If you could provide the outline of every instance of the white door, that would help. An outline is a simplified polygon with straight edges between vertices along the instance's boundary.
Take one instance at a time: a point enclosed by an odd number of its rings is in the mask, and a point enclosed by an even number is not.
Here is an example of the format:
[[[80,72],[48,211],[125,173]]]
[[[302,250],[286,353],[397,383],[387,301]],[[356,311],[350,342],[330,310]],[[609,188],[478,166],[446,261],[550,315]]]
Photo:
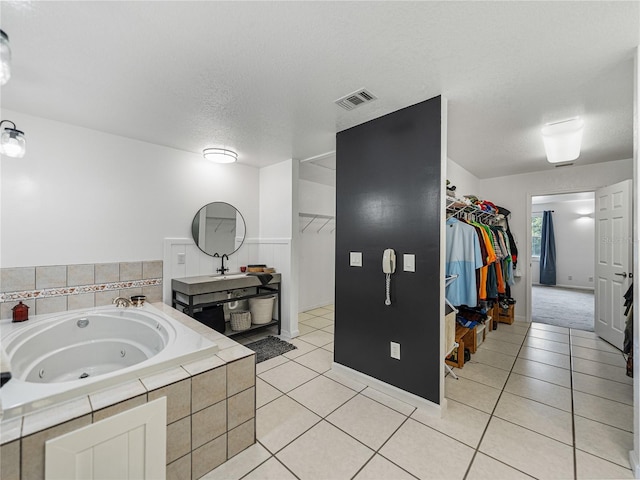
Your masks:
[[[624,295],[632,281],[632,205],[631,201],[632,181],[626,180],[617,184],[602,188],[596,191],[596,210],[595,214],[596,228],[596,261],[595,270],[596,274],[595,291],[595,330],[596,334],[619,349],[623,348],[625,322],[624,309]]]

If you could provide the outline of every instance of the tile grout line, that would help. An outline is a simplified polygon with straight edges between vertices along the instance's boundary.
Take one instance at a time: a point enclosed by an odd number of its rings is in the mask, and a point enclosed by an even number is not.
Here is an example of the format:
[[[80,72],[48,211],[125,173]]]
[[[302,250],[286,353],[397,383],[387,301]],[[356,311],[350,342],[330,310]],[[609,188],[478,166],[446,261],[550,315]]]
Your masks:
[[[241,480],[249,475],[265,464],[273,458],[281,464],[298,480],[301,479],[297,476],[290,470],[273,454],[269,451],[267,447],[263,445],[260,441],[256,439],[256,443],[263,448],[268,452],[270,456],[264,460],[244,474],[237,478]]]
[[[347,400],[331,412],[325,416],[321,418],[321,421],[325,419],[328,423],[355,440],[359,443],[363,445],[367,448],[371,449],[372,448],[367,445],[366,445],[361,442],[356,438],[351,436],[349,433],[345,432],[337,426],[327,420],[327,417],[336,410],[340,408],[346,403],[353,399],[354,398],[358,395],[361,395],[370,399],[381,405],[397,412],[397,410],[376,400],[372,398],[368,397],[361,392],[365,390],[360,391],[356,391],[352,389],[355,393],[355,395],[351,397],[351,398]],[[377,451],[376,449],[374,455],[371,456],[368,461],[363,464],[355,475],[357,476],[368,463],[374,458],[376,454],[379,454],[384,458],[400,468],[404,471],[407,471],[401,467],[397,465],[392,461],[388,459],[379,453],[380,449],[384,447],[384,446],[402,426],[406,424],[409,418],[413,418],[410,416],[415,412],[415,408],[414,410],[411,414],[407,415],[405,415],[405,419],[400,425],[385,441]],[[507,385],[508,380],[513,372],[514,367],[517,360],[518,359],[523,346],[524,346],[524,339],[523,342],[520,346],[518,353],[519,354],[514,357],[515,358],[514,362],[505,381],[505,382],[500,390],[500,395],[497,400],[492,412],[490,415],[490,419],[493,418],[498,402],[499,402],[503,392],[505,391],[506,383]],[[466,473],[465,474],[465,479],[468,474],[471,466],[479,450],[480,446],[488,428],[490,421],[489,421],[478,444],[476,448],[473,456],[470,462],[469,468],[468,468]],[[312,428],[318,425],[320,422],[315,423],[310,429],[308,429],[295,439],[288,443],[286,446],[279,450],[280,451],[287,447],[288,446],[302,435],[307,432]],[[516,468],[502,461],[498,459],[493,459],[505,465],[507,465],[512,468]],[[295,361],[293,362],[300,364],[296,361],[296,357],[292,359],[287,359],[287,361]],[[318,377],[320,375],[324,376],[325,371],[324,373],[314,372],[318,374],[314,379]],[[316,347],[313,351],[317,350],[317,348],[323,348],[321,347],[314,346]],[[288,393],[281,392],[283,393],[281,394],[288,396]],[[417,422],[422,425],[425,425],[419,422],[420,421],[413,419]],[[305,409],[309,410],[308,408],[301,404]],[[298,403],[296,400],[291,397],[290,398]],[[575,447],[574,449],[574,458],[575,456]],[[473,380],[467,379],[467,380],[471,381],[475,381]],[[491,458],[494,458],[490,456],[492,455],[487,455]],[[313,413],[317,415],[316,413],[310,410]],[[275,457],[275,454],[270,455]],[[279,459],[276,460],[282,463]],[[346,388],[350,388],[351,387],[346,387],[346,384],[345,386]],[[330,380],[329,376],[324,378],[329,378]],[[341,383],[339,382],[335,382],[339,384]],[[279,391],[278,389],[274,387],[275,389]],[[398,413],[402,414],[402,412],[398,412]],[[427,427],[432,428],[427,425],[426,424]],[[309,367],[304,366],[308,369]],[[572,371],[571,368],[568,370]],[[551,406],[551,407],[556,408],[558,407],[555,407]],[[525,335],[525,340],[526,338],[526,333]],[[575,466],[574,468],[574,473],[575,471]],[[315,329],[318,330],[322,330],[320,329]],[[529,360],[532,361],[536,361],[534,360]],[[306,353],[310,353],[312,352],[308,352]],[[477,363],[481,363],[483,362],[479,362]],[[305,365],[299,364],[303,366]],[[313,379],[309,380],[309,381],[313,380]],[[309,382],[305,382],[303,383],[307,383]],[[472,407],[470,408],[474,408],[476,407]],[[515,469],[519,471],[521,470]],[[527,472],[523,472],[521,473],[525,473]],[[297,475],[296,478],[298,478]],[[311,327],[314,328],[316,327]],[[497,368],[499,367],[494,367]],[[522,397],[525,398],[527,397]],[[547,437],[550,438],[552,437]]]
[[[548,438],[565,444],[571,447],[574,451],[574,457],[578,450],[583,451],[583,450],[577,448],[575,444],[575,438],[574,423],[576,417],[585,418],[591,421],[602,424],[602,425],[614,428],[618,430],[625,431],[624,429],[608,423],[596,420],[576,414],[574,410],[573,401],[573,396],[575,392],[582,393],[607,400],[617,403],[621,405],[629,405],[622,402],[605,397],[601,397],[588,392],[583,392],[576,390],[573,384],[573,379],[574,373],[579,373],[581,372],[574,372],[572,366],[573,355],[570,355],[570,368],[564,369],[570,371],[570,388],[563,385],[554,384],[562,388],[566,388],[571,391],[572,401],[572,412],[566,412],[568,411],[557,407],[557,406],[545,404],[544,402],[538,402],[540,403],[559,410],[564,412],[571,413],[572,417],[572,440],[573,444],[568,444],[557,439],[541,433],[536,431],[513,422],[509,422],[531,431],[540,435],[542,435]],[[606,458],[600,457],[597,455],[593,455],[611,464],[621,466],[626,469],[626,465],[621,465]],[[574,475],[577,479],[577,456],[574,461]],[[487,386],[482,383],[469,378],[464,379],[470,381],[483,385]],[[514,393],[508,392],[512,395],[518,396],[522,398],[528,399],[528,397],[524,397],[520,395]],[[544,381],[552,384],[554,383],[549,381],[545,380],[538,379],[534,377],[529,377],[540,381]],[[589,376],[595,378],[601,378],[594,375],[580,373],[583,375]],[[537,361],[528,359],[521,357],[517,357],[516,360],[522,358],[529,361],[535,362]],[[473,406],[467,405],[469,407],[481,411],[483,411]],[[615,382],[620,384],[624,385],[624,383],[620,382]],[[505,463],[497,459],[496,459],[502,463]],[[459,400],[454,400],[462,403]],[[561,367],[554,366],[554,367],[561,368]],[[542,363],[541,361],[536,363]],[[528,377],[528,375],[522,375]],[[505,384],[506,387],[506,381]]]
[[[394,465],[412,476],[412,474],[396,463],[379,453],[380,450],[411,417],[416,410],[415,406],[409,416],[373,398],[367,396],[362,393],[367,387],[360,391],[356,391],[328,377],[324,377],[335,382],[354,392],[355,394],[343,402],[324,416],[321,416],[294,398],[289,396],[288,393],[283,392],[272,385],[270,385],[283,394],[280,396],[286,396],[316,416],[320,417],[320,421],[315,423],[299,435],[286,444],[275,453],[271,453],[269,449],[265,447],[266,450],[286,467],[286,465],[275,456],[300,438],[323,421],[325,421],[330,425],[351,438],[369,450],[373,451],[373,455],[359,468],[355,475],[356,475],[378,454]],[[358,396],[358,394],[405,417],[402,423],[394,430],[376,451],[371,447],[333,423],[327,418],[333,413]],[[301,386],[310,382],[319,376],[325,376],[320,372],[317,376],[300,385]],[[266,404],[273,402],[278,399],[274,399]],[[293,358],[288,361],[295,361]],[[414,419],[418,423],[422,424]]]
[[[295,441],[314,427],[318,425],[323,419],[328,423],[355,440],[367,448],[372,449],[368,445],[364,444],[359,440],[343,430],[339,427],[328,420],[327,421],[327,417],[340,408],[345,404],[350,401],[358,395],[361,395],[372,400],[381,405],[399,413],[404,415],[402,412],[399,412],[393,408],[365,395],[361,391],[357,391],[353,390],[355,391],[355,395],[350,398],[337,407],[328,414],[321,418],[320,422],[316,422],[313,426],[306,430],[278,451],[281,451]],[[515,357],[515,360],[509,371],[509,374],[505,380],[505,382],[500,390],[500,394],[498,398],[491,414],[490,415],[490,421],[493,417],[499,401],[502,395],[505,390],[506,385],[515,365],[515,361],[518,359],[523,346],[524,346],[524,342],[529,331],[527,328],[527,333],[525,334],[525,338],[521,344],[518,353]],[[468,468],[465,474],[465,479],[468,474],[472,464],[479,449],[487,429],[490,422],[489,421],[477,446],[472,457]],[[411,418],[413,411],[410,415],[406,415],[406,419],[402,423],[387,439],[380,448],[382,448],[401,427],[401,426],[405,424],[409,418]],[[371,460],[371,459],[375,457],[375,454],[379,454],[379,448],[374,454],[358,471],[359,473]],[[317,416],[317,413],[313,411],[293,398],[289,397],[304,408],[308,410]],[[520,471],[511,465],[507,464],[502,461],[498,459],[493,459],[495,460],[519,471]],[[380,454],[384,458],[400,468],[404,471],[407,471],[401,467],[397,465],[392,461]],[[288,358],[287,361],[292,361],[300,365],[305,366],[295,361],[297,357],[295,358]],[[315,378],[320,375],[324,376],[325,371],[322,373],[314,372],[319,374]],[[299,386],[301,386],[313,380],[311,379],[305,382]],[[289,396],[288,393],[282,392],[282,395]],[[318,347],[314,345],[316,347],[313,351],[318,349],[323,347]],[[334,381],[336,381],[328,377],[324,377]],[[422,425],[422,423],[416,420],[416,421]],[[280,390],[274,387],[276,390],[280,391]],[[277,454],[272,454],[273,457]],[[546,438],[552,438],[551,436]],[[309,367],[304,366],[308,369]],[[550,407],[557,408],[552,406],[550,406]],[[492,457],[489,455],[490,458],[494,458]],[[319,328],[315,330],[320,330]],[[311,353],[310,351],[306,353]],[[474,380],[466,379],[472,381]],[[347,388],[351,388],[346,386],[345,386]],[[427,425],[427,427],[432,428]],[[341,382],[335,382],[340,383]],[[527,472],[521,472],[526,473]],[[316,327],[311,327],[314,328]],[[525,398],[527,397],[522,397]],[[273,401],[276,399],[272,400]],[[267,402],[270,403],[272,402]],[[415,408],[414,411],[415,413]]]
[[[507,378],[503,387],[499,388],[491,386],[476,380],[465,377],[460,377],[467,381],[471,382],[496,390],[501,390],[499,391],[505,390],[506,383],[510,377],[511,373],[525,377],[530,378],[537,381],[551,384],[551,385],[570,390],[570,387],[568,387],[544,380],[515,372],[509,372]],[[567,410],[565,410],[554,405],[549,404],[544,402],[540,400],[536,400],[514,392],[507,391],[508,394],[521,398],[539,403],[548,407],[556,409],[568,413],[572,413]],[[453,400],[463,404],[469,407],[485,413],[490,414],[490,413],[483,410],[472,405],[467,404],[460,400],[452,399]],[[520,425],[523,429],[528,427],[523,427]],[[508,423],[514,423],[513,421]],[[481,365],[486,365],[485,363]],[[540,363],[542,362],[537,362]],[[515,362],[514,365],[515,367]],[[507,370],[502,370],[505,371]],[[538,433],[540,432],[535,432]],[[540,434],[543,435],[545,434]],[[551,438],[553,437],[548,437]]]
[[[310,427],[282,447],[277,451],[279,452],[283,450],[321,422],[325,417],[321,417],[311,410],[293,398],[289,396],[287,392],[284,392],[276,387],[265,380],[261,379],[263,381],[282,394],[274,399],[266,403],[259,408],[261,408],[269,404],[282,397],[282,396],[286,396],[303,407],[304,408],[320,418],[320,421],[315,423]],[[244,478],[264,464],[272,458],[273,458],[278,462],[297,479],[300,480],[300,478],[292,471],[278,458],[277,459],[276,453],[272,453],[260,440],[256,438],[256,443],[262,446],[270,455],[265,461],[257,465],[252,469],[248,472],[240,477],[239,480]],[[265,371],[266,372],[271,370],[290,361],[295,361],[287,357],[284,357],[288,359],[282,364],[277,365]],[[324,374],[320,373],[312,379],[311,379],[303,383],[296,388],[310,382],[314,379]],[[337,408],[339,408],[345,403],[355,397],[355,396],[347,400]],[[322,347],[316,347],[316,348],[307,353],[314,351]],[[255,419],[257,420],[257,407]],[[256,388],[256,397],[257,395],[257,386]],[[259,376],[256,372],[257,379]],[[305,366],[303,365],[298,363],[298,365]],[[356,392],[355,391],[356,395],[360,392]],[[316,373],[314,370],[310,369]],[[291,390],[292,392],[295,388]],[[257,404],[257,398],[256,401]]]
[[[573,370],[573,363],[572,342],[571,329],[569,329],[570,334],[569,339],[569,347],[570,355],[569,359],[570,369],[570,376],[571,398],[571,413],[572,431],[573,449],[572,447],[573,455],[573,459],[574,479],[578,480],[577,463],[576,440],[575,418],[574,395]]]
[[[490,417],[486,425],[475,449],[466,471],[463,477],[463,480],[466,480],[469,474],[483,441],[490,424],[492,420],[503,393],[504,393],[506,386],[515,366],[515,360],[504,383],[490,415]],[[522,350],[527,334],[531,328],[530,323],[528,329],[527,327],[527,332],[520,346],[516,360],[516,362],[519,357],[521,349]],[[510,465],[509,466],[514,469],[516,468]]]
[[[361,392],[365,390],[357,391],[350,388],[345,385],[344,384],[345,387],[350,389],[354,391],[355,395],[351,397],[351,398],[347,400],[331,412],[322,418],[322,420],[326,420],[328,423],[347,435],[355,440],[359,443],[362,444],[357,438],[352,437],[349,433],[345,432],[337,426],[327,420],[327,417],[336,410],[340,408],[346,403],[354,398],[359,394],[372,400],[380,404],[381,405],[397,412],[395,409],[376,400],[372,398],[368,397]],[[414,412],[408,415],[405,415],[405,419],[400,425],[385,441],[378,450],[375,451],[374,455],[371,456],[368,461],[363,464],[355,475],[357,476],[370,461],[374,458],[376,454],[378,454],[384,458],[389,461],[394,465],[406,472],[403,468],[397,465],[392,461],[388,459],[379,453],[380,449],[384,447],[384,446],[402,426],[406,424],[409,418],[413,418],[410,416],[415,412],[414,408]],[[502,395],[502,394],[505,390],[506,384],[511,375],[512,372],[513,374],[513,369],[515,365],[515,363],[519,357],[520,353],[521,350],[524,345],[524,339],[523,342],[520,346],[520,348],[517,356],[513,357],[515,358],[514,364],[513,364],[505,382],[502,387],[500,395],[497,400],[492,412],[490,415],[490,419],[493,418],[498,403]],[[488,429],[488,424],[491,422],[488,422],[487,426],[479,442],[473,457],[472,457],[469,468],[472,465],[476,455],[479,450],[481,444],[487,429]],[[512,468],[516,468],[498,459],[494,459],[491,455],[486,455],[488,456],[496,461],[497,461]],[[574,441],[574,478],[577,474],[577,470],[575,468],[575,439]],[[293,362],[300,364],[296,361],[297,356],[296,358],[290,359],[288,357],[287,361],[295,361]],[[285,448],[291,443],[299,438],[299,435],[298,437],[281,449],[278,451],[280,451]],[[324,376],[324,371],[323,373],[315,372],[315,373],[319,374],[314,377],[314,380],[317,376],[321,375]],[[318,347],[314,345],[315,349],[310,352],[306,352],[309,353],[323,347]],[[276,460],[280,463],[286,467],[276,456]],[[315,423],[311,428],[317,426],[320,422]],[[284,395],[288,396],[288,393],[280,392]],[[372,448],[368,446],[364,444],[363,444],[365,447],[370,449]],[[468,469],[466,474],[465,475],[465,479],[469,472],[469,469]],[[418,421],[420,420],[414,420],[422,425],[425,425]],[[571,367],[569,368],[570,372],[574,372],[573,371]],[[301,404],[305,409],[309,410],[308,408]],[[275,454],[271,454],[270,458],[275,456]],[[331,380],[336,381],[328,377],[324,377]],[[310,430],[311,429],[307,429],[303,434]],[[470,381],[474,381],[475,380],[465,379]],[[293,399],[292,397],[292,400],[296,401],[296,403],[300,403]],[[429,425],[426,425],[427,427],[432,428],[434,427],[429,427]],[[317,328],[314,330],[322,330]],[[571,388],[573,393],[573,385]],[[335,382],[341,385],[340,382]],[[295,474],[293,475],[297,478],[298,478]],[[275,389],[279,391],[278,389],[274,387]],[[608,461],[610,462],[608,463],[616,463]],[[528,360],[531,361],[536,361],[534,360]],[[551,407],[556,408],[558,407],[555,407],[551,406]],[[312,413],[314,413],[315,414],[316,413],[312,411]],[[521,470],[516,469],[516,470],[520,471]],[[411,475],[408,471],[407,473]],[[276,368],[277,366],[276,367],[272,367],[272,368]],[[474,408],[476,407],[471,407],[472,408],[476,409]],[[401,413],[403,412],[398,412],[399,413],[403,414]],[[527,474],[525,473],[527,472],[522,472],[523,473]],[[312,327],[310,328],[314,328],[316,327]],[[483,362],[479,362],[477,363],[481,363]],[[309,380],[309,381],[313,380],[313,379]],[[307,383],[309,382],[305,382],[303,383]],[[573,406],[572,404],[572,408],[573,410]],[[290,471],[288,468],[286,469]],[[299,364],[302,365],[303,366],[305,365]]]
[[[381,456],[383,458],[406,473],[415,478],[418,478],[410,472],[387,457],[380,453],[380,451],[391,439],[409,420],[411,416],[418,408],[414,408],[413,412],[408,416],[407,415],[405,419],[388,437],[380,446],[377,450],[374,450],[374,453],[368,461],[356,472],[352,478],[352,480],[364,469],[366,465],[370,463],[373,458],[377,455]]]

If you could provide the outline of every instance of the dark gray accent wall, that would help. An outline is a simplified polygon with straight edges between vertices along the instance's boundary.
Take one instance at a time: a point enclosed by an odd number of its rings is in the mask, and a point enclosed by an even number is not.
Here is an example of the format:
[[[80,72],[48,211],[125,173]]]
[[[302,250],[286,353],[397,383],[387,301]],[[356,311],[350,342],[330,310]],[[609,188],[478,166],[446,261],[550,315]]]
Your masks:
[[[431,99],[346,130],[337,133],[336,206],[336,229],[335,362],[439,404],[440,340],[440,259],[441,127],[441,97]],[[394,248],[397,255],[396,273],[391,278],[391,306],[385,306],[385,275],[382,271],[382,255],[385,248]],[[405,252],[416,254],[416,273],[403,272],[402,256]],[[349,255],[351,251],[363,253],[363,267],[349,267]],[[401,360],[390,358],[390,341],[401,343]]]

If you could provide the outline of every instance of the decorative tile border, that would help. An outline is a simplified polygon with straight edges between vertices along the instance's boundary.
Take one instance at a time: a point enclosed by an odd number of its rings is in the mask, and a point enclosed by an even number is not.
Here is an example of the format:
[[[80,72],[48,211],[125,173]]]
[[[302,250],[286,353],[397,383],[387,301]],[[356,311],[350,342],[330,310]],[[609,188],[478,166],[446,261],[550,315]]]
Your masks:
[[[125,289],[162,285],[162,278],[148,279],[116,282],[69,287],[48,288],[35,290],[0,293],[0,303],[41,298],[47,298],[82,294]]]

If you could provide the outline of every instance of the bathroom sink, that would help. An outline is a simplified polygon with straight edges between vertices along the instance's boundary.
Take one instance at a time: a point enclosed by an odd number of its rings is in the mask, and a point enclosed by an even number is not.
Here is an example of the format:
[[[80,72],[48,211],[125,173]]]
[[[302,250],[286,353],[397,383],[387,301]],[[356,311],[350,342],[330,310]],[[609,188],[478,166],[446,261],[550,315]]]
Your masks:
[[[245,273],[239,273],[235,274],[219,275],[212,276],[210,277],[214,280],[227,280],[241,278],[245,277],[248,275]]]
[[[261,279],[257,276],[245,273],[236,272],[224,275],[208,275],[180,278],[175,278],[171,280],[172,288],[175,291],[185,295],[198,295],[222,291],[226,291],[236,289],[254,287],[263,285]],[[280,283],[282,276],[278,273],[273,273],[270,283]]]

